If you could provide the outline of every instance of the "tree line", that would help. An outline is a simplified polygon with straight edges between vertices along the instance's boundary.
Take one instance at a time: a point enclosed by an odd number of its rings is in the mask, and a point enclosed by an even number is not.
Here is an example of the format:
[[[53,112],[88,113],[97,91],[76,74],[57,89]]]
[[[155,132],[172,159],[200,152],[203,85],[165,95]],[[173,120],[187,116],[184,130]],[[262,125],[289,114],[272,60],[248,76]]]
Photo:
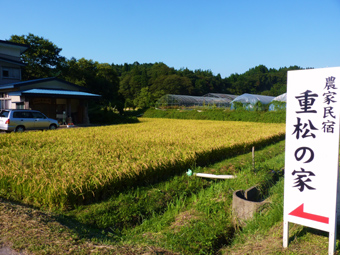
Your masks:
[[[130,64],[101,63],[83,58],[79,59],[74,58],[68,59],[60,54],[62,50],[49,40],[30,33],[26,35],[12,35],[8,41],[28,45],[29,49],[22,54],[22,58],[26,65],[22,70],[22,80],[29,80],[50,77],[56,77],[87,88],[90,92],[102,95],[101,104],[114,106],[122,113],[124,107],[138,108],[150,107],[162,96],[166,94],[174,94],[200,96],[209,93],[222,93],[238,95],[246,93],[276,96],[286,92],[287,70],[298,70],[303,68],[297,66],[293,66],[276,69],[260,65],[250,69],[242,74],[232,74],[228,77],[222,78],[220,74],[214,75],[211,70],[191,70],[184,68],[177,70],[161,62],[141,64],[137,62]]]

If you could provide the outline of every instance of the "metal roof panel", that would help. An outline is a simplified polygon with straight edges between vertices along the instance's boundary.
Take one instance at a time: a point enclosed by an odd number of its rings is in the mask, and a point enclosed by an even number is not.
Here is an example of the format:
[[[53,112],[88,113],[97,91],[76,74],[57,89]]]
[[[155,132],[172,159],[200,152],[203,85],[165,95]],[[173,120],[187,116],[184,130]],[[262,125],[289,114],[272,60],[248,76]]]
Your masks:
[[[52,95],[67,96],[86,97],[92,97],[96,98],[97,97],[102,97],[99,95],[86,92],[78,91],[63,90],[59,90],[39,89],[29,89],[31,90],[18,91],[7,93],[10,95],[26,95],[30,94],[39,95]]]

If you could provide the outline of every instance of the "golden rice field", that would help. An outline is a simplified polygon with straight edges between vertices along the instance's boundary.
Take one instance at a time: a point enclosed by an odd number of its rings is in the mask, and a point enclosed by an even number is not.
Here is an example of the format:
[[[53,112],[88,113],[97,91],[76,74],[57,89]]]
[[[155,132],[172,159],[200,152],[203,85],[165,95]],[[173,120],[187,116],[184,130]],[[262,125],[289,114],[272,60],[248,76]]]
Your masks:
[[[141,118],[138,124],[117,125],[85,128],[63,129],[53,131],[0,134],[0,195],[40,206],[67,208],[73,205],[105,197],[126,185],[168,174],[168,170],[180,172],[185,172],[188,165],[197,163],[198,155],[211,154],[222,149],[250,145],[259,141],[285,134],[285,124],[273,124],[238,122],[162,119]]]

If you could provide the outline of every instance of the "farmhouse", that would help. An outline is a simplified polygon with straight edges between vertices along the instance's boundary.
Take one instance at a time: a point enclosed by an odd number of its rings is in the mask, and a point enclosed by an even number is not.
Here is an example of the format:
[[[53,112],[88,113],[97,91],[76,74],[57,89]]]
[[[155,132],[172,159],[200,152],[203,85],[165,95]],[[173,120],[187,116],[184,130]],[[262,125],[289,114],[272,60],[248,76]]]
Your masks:
[[[61,122],[70,122],[80,124],[88,124],[89,120],[87,110],[87,103],[89,99],[99,99],[100,95],[88,93],[85,88],[59,79],[54,77],[25,81],[21,81],[21,67],[25,65],[21,60],[21,54],[28,49],[28,45],[14,43],[6,41],[0,40],[0,109],[32,109],[41,111],[47,116],[58,120]]]

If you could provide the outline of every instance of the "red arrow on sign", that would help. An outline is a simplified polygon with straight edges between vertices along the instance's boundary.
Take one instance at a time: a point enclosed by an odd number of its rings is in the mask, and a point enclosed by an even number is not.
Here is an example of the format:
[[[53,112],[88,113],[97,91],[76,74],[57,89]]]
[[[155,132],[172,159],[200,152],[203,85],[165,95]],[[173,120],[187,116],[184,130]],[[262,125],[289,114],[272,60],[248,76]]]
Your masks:
[[[319,222],[328,224],[329,222],[329,218],[327,217],[317,215],[304,212],[304,204],[301,204],[301,205],[292,211],[289,215],[296,216],[302,218],[311,220]]]

